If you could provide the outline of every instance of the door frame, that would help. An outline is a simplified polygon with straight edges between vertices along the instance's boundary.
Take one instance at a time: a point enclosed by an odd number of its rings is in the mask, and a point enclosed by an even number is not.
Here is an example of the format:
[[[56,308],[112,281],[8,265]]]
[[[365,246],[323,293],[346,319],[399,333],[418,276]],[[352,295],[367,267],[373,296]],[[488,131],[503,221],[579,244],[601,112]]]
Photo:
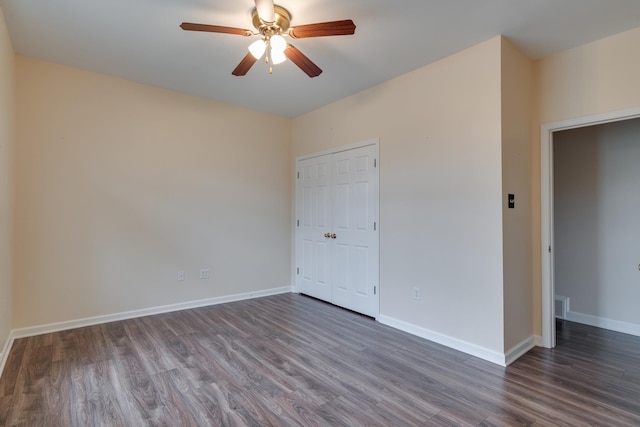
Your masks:
[[[375,156],[377,160],[377,172],[375,177],[375,181],[377,196],[377,201],[374,214],[375,214],[378,232],[376,236],[378,251],[376,262],[378,271],[378,285],[377,294],[379,303],[381,293],[380,272],[380,255],[381,251],[380,244],[380,191],[380,140],[378,136],[370,139],[317,152],[301,155],[295,158],[294,163],[294,179],[293,216],[292,226],[293,228],[292,241],[293,246],[292,257],[292,289],[294,293],[300,293],[297,284],[297,275],[296,271],[297,261],[297,228],[296,224],[298,200],[297,199],[298,192],[297,167],[299,161],[321,156],[335,154],[341,152],[370,146],[374,147]],[[378,313],[374,318],[379,317],[379,305],[378,303]]]
[[[335,154],[340,152],[347,151],[368,146],[375,146],[376,155],[377,155],[379,159],[379,138],[378,137],[358,142],[321,151],[298,156],[295,160],[296,165],[299,160],[303,160],[330,154]]]
[[[554,299],[555,294],[553,250],[554,246],[554,228],[553,219],[554,209],[553,200],[554,196],[553,187],[553,132],[603,124],[633,119],[640,118],[640,107],[629,109],[544,124],[541,125],[540,141],[541,171],[541,291],[542,347],[554,348],[556,344]]]

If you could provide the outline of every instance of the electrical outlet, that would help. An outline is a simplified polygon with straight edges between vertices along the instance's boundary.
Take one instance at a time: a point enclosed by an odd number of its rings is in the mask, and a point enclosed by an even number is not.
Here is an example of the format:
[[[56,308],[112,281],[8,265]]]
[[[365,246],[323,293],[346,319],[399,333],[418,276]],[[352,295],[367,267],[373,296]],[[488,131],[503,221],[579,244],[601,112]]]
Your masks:
[[[200,272],[200,279],[208,279],[209,277],[209,269],[201,269]]]
[[[178,271],[177,276],[177,280],[180,281],[184,281],[185,279],[185,272],[183,271]]]
[[[419,287],[414,287],[413,290],[413,299],[416,300],[421,300],[421,291]]]

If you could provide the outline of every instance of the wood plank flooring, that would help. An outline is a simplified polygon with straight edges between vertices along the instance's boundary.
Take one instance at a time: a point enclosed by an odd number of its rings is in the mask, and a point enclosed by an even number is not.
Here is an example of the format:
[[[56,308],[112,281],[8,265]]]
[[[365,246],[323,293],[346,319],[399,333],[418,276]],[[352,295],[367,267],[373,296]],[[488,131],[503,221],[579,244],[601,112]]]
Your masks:
[[[558,323],[558,347],[554,350],[535,348],[506,369],[385,326],[367,318],[301,295],[287,294],[111,323],[15,340],[0,382],[0,426],[467,426],[640,426],[640,338],[567,322]]]

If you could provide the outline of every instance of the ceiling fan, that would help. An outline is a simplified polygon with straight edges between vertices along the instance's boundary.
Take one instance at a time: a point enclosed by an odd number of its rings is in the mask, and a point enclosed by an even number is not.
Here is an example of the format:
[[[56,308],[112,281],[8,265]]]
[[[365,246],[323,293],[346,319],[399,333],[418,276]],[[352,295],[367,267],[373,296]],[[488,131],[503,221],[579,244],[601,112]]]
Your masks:
[[[258,36],[262,37],[249,46],[249,52],[232,72],[233,76],[244,76],[249,71],[256,61],[264,56],[266,61],[269,65],[269,72],[272,73],[272,65],[281,63],[288,59],[295,64],[310,77],[317,77],[323,72],[315,63],[294,46],[286,41],[284,37],[288,36],[294,39],[355,34],[356,25],[351,19],[303,25],[290,27],[291,15],[284,7],[274,4],[273,0],[255,0],[255,8],[252,14],[252,21],[255,31],[241,28],[184,22],[179,26],[184,30],[231,34],[245,36]]]

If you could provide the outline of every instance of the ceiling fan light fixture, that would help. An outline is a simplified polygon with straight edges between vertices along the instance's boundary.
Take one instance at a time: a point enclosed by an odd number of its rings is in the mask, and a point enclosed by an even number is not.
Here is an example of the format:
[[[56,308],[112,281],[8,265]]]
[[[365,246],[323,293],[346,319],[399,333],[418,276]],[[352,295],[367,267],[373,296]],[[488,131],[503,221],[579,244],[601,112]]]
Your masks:
[[[274,49],[274,50],[271,51],[271,60],[274,65],[276,65],[285,62],[287,58],[286,57],[284,53],[284,50],[280,51]]]
[[[352,20],[348,19],[295,26],[291,27],[291,15],[288,10],[278,5],[274,4],[274,0],[254,0],[256,6],[252,12],[252,22],[256,31],[241,28],[184,22],[179,26],[186,31],[197,31],[238,35],[247,37],[260,35],[261,39],[250,44],[248,51],[231,74],[235,76],[244,76],[259,59],[263,58],[269,67],[269,73],[273,72],[273,65],[289,60],[311,78],[319,76],[323,71],[317,65],[293,45],[287,43],[283,36],[291,37],[295,39],[332,36],[351,35],[355,33],[356,26]]]
[[[260,59],[263,56],[266,49],[266,44],[264,40],[261,39],[256,41],[249,45],[249,51],[256,59]]]
[[[287,44],[287,43],[283,36],[278,34],[274,34],[270,39],[270,43],[273,53],[273,51],[283,53],[286,48]]]

